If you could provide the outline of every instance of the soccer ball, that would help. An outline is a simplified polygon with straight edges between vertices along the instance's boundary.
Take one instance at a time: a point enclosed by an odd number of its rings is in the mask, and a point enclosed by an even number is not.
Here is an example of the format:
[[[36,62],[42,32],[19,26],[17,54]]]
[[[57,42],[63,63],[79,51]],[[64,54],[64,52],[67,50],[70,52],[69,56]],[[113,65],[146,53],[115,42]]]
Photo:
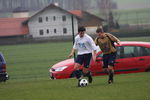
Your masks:
[[[81,79],[79,84],[80,84],[81,87],[84,87],[88,85],[88,81],[85,79]]]

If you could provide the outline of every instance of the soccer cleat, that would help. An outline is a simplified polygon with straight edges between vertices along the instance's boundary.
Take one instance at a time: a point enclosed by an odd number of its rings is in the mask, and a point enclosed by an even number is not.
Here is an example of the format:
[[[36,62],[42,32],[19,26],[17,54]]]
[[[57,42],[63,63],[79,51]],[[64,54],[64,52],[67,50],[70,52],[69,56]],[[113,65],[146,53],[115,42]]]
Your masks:
[[[108,80],[108,84],[112,84],[113,82],[113,80]]]
[[[83,75],[87,77],[88,77],[88,82],[91,83],[93,82],[91,81],[93,81],[91,72],[90,71],[87,73]]]
[[[78,79],[78,87],[81,87],[80,84],[81,79]]]

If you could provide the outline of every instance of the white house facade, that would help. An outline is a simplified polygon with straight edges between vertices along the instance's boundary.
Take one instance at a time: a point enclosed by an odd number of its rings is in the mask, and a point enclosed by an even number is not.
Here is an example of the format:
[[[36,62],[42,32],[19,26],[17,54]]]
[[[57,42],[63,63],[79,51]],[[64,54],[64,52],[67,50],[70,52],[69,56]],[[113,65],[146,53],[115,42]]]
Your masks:
[[[65,10],[63,10],[63,9],[56,6],[52,4],[48,6],[37,13],[30,18],[28,20],[28,25],[30,37],[31,35],[34,38],[48,37],[59,36],[68,36],[72,35],[74,29],[74,34],[75,33],[77,33],[78,25],[78,18],[74,15]],[[72,19],[73,17],[73,21],[72,23]],[[72,25],[74,28],[73,30]],[[72,24],[73,22],[73,25]]]

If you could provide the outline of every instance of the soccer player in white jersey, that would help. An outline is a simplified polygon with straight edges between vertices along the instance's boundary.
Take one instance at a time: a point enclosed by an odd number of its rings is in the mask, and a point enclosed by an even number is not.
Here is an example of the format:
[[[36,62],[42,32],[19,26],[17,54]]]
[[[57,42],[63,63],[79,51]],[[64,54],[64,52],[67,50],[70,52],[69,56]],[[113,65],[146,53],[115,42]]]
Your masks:
[[[93,40],[90,36],[85,33],[86,29],[83,27],[79,27],[78,31],[78,35],[75,38],[75,42],[73,46],[72,50],[69,56],[70,57],[72,57],[74,54],[76,50],[77,52],[77,59],[76,57],[75,61],[74,70],[75,68],[74,74],[75,76],[78,80],[78,86],[80,87],[79,83],[82,77],[83,76],[87,76],[88,78],[89,83],[92,83],[92,75],[89,69],[90,65],[91,58],[93,57],[93,60],[97,59],[96,58],[96,50],[97,48]],[[82,73],[79,69],[82,64],[83,66],[83,68]],[[93,52],[93,56],[92,54]]]

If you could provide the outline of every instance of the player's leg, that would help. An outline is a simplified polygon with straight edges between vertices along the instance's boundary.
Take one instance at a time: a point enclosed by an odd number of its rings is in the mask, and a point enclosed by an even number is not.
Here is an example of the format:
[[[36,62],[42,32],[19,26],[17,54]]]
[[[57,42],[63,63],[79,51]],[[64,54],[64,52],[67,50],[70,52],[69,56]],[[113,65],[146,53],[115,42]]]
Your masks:
[[[79,63],[75,63],[74,68],[75,71],[74,72],[75,77],[78,79],[78,83],[77,86],[80,87],[80,82],[82,78],[82,73],[79,69],[81,65]]]
[[[104,54],[103,57],[103,72],[107,73],[108,75],[108,55]]]
[[[88,77],[88,82],[91,83],[92,83],[93,79],[92,80],[92,75],[89,69],[90,68],[83,68],[83,75],[87,77]]]
[[[113,83],[114,71],[113,66],[110,66],[109,64],[108,69],[109,77],[108,82],[109,84]]]
[[[108,68],[103,67],[103,69],[102,69],[104,73],[108,74]]]
[[[80,72],[80,67],[83,63],[83,55],[78,55],[76,59],[76,62],[74,66],[74,71],[75,69],[74,74],[75,76],[78,80],[78,87],[80,87],[80,85],[79,84],[81,79],[83,75],[81,71]]]
[[[82,73],[79,69],[81,65],[82,64],[76,63],[75,62],[74,68],[75,72],[74,70],[75,77],[78,79],[81,79]]]
[[[108,82],[110,78],[109,69],[108,70],[109,63],[108,65],[109,61],[109,55],[108,54],[104,54],[103,57],[103,71],[108,74]]]
[[[113,83],[114,71],[114,67],[116,55],[116,53],[113,53],[109,55],[108,63],[108,67],[109,77],[108,81],[109,85],[111,83]]]
[[[92,75],[89,69],[92,56],[92,53],[88,53],[90,54],[85,54],[84,57],[84,62],[83,75],[87,77],[88,77],[89,84],[90,83],[92,83],[93,79],[92,80]]]

